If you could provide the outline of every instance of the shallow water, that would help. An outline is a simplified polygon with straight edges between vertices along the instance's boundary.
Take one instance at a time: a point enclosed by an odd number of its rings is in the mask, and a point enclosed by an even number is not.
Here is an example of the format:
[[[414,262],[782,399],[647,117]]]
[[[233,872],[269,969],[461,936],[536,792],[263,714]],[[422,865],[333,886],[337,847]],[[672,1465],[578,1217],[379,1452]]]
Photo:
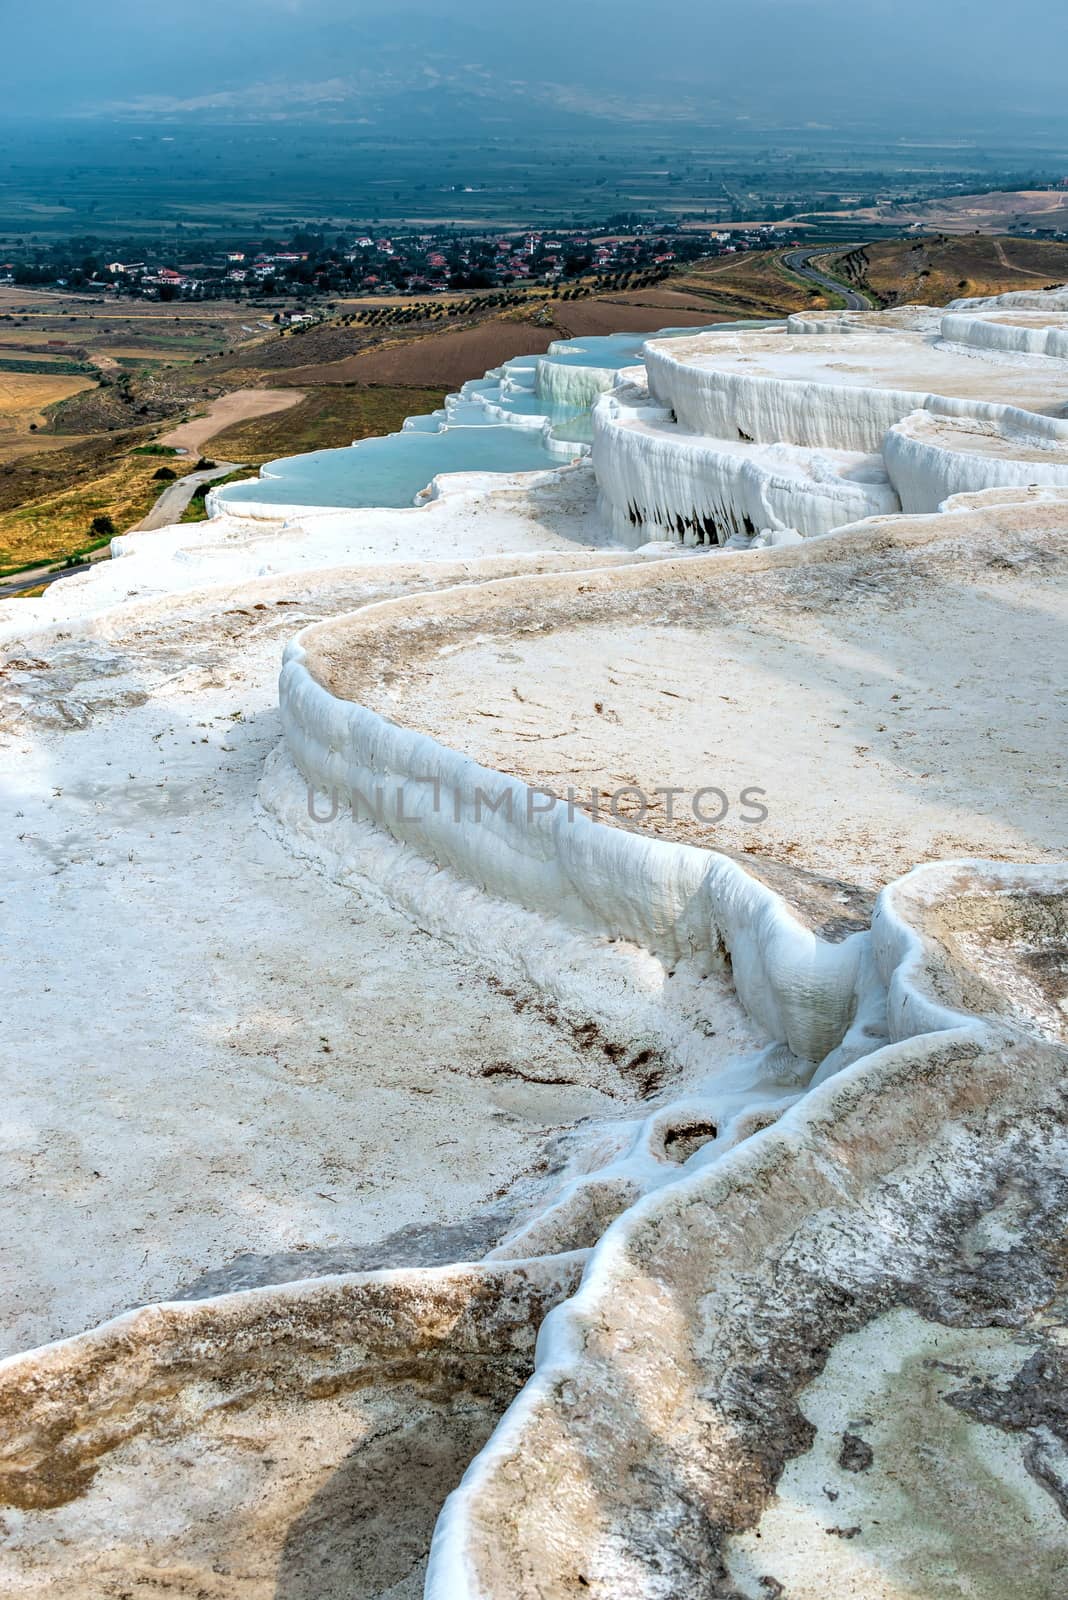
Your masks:
[[[249,503],[343,507],[401,507],[411,505],[437,474],[472,471],[510,473],[555,468],[566,458],[559,446],[574,443],[577,453],[590,442],[589,405],[568,405],[535,392],[539,363],[576,368],[617,369],[638,363],[642,346],[648,338],[693,336],[700,328],[668,328],[654,334],[623,333],[555,342],[545,356],[519,356],[482,378],[466,383],[460,393],[447,399],[445,410],[407,420],[401,433],[361,441],[351,446],[279,459],[263,467],[261,477],[218,490],[216,504],[237,509]],[[558,442],[555,452],[546,446],[550,438]],[[740,323],[720,327],[748,327],[754,324]]]
[[[344,449],[318,451],[269,463],[260,479],[229,486],[218,497],[228,506],[246,502],[343,507],[401,507],[410,505],[436,474],[462,471],[517,472],[556,468],[561,461],[545,449],[538,431],[524,431],[502,424],[498,426],[449,427],[435,434],[414,430],[368,439]]]

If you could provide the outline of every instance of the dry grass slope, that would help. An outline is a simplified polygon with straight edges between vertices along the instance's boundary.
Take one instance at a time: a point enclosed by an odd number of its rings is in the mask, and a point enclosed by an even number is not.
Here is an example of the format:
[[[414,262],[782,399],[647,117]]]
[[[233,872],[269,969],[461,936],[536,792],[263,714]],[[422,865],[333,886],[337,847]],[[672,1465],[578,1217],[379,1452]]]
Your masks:
[[[672,287],[694,297],[694,304],[709,304],[718,314],[737,318],[780,317],[789,312],[825,308],[832,302],[813,285],[793,276],[783,267],[780,251],[748,253],[719,259],[681,271],[671,279]]]
[[[94,380],[87,376],[2,371],[0,375],[0,461],[10,460],[34,446],[33,429],[46,425],[49,407],[91,386]]]
[[[446,394],[444,388],[381,387],[359,388],[336,384],[315,389],[289,410],[243,421],[215,435],[210,443],[213,457],[259,465],[281,456],[347,446],[356,440],[397,431],[407,416],[432,411],[440,406]]]
[[[161,464],[159,457],[124,455],[106,470],[88,479],[75,478],[70,486],[43,495],[0,513],[0,572],[36,562],[56,561],[90,546],[90,524],[97,515],[109,515],[120,532],[133,527],[149,510],[165,485],[152,481]],[[180,476],[195,465],[195,461],[176,458],[165,463]]]
[[[1013,290],[1036,290],[1068,280],[1068,243],[970,235],[882,241],[867,246],[862,252],[838,256],[838,270],[872,292],[885,306],[913,302],[941,305],[960,297],[998,294]]]

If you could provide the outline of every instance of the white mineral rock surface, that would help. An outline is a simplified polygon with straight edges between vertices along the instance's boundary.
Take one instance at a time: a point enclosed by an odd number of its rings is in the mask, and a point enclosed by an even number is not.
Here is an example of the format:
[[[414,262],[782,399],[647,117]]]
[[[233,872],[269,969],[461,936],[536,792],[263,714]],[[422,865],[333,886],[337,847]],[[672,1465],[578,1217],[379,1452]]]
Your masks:
[[[406,634],[408,657],[386,675],[369,666],[375,616],[316,629],[302,642],[335,692],[533,787],[606,796],[629,784],[649,800],[642,814],[638,795],[620,795],[621,816],[647,833],[744,852],[753,849],[872,889],[908,870],[916,858],[996,855],[1021,861],[1058,859],[1065,841],[1062,796],[1068,772],[1056,725],[1068,709],[1060,655],[1068,625],[1063,504],[1054,503],[1022,517],[1017,509],[883,522],[879,541],[863,526],[791,551],[725,554],[710,562],[616,570],[598,578],[553,579],[542,587],[537,629],[514,625],[511,582],[468,594],[468,623],[461,631],[453,614],[438,624],[447,647],[430,648],[431,619]],[[696,817],[689,797],[705,785],[724,790],[731,807],[710,796]],[[755,784],[769,816],[758,822],[738,796]],[[673,783],[682,791],[671,806],[657,790]],[[1029,649],[1020,649],[1020,616],[1028,617]]]
[[[1061,359],[1068,357],[1068,311],[1046,312],[1020,310],[970,315],[962,313],[944,315],[941,320],[940,331],[944,340],[989,352],[1051,357]]]
[[[709,436],[876,452],[888,428],[914,409],[931,409],[945,415],[980,416],[996,420],[1005,406],[1058,416],[1068,407],[1068,364],[1017,364],[994,358],[988,353],[949,345],[940,336],[901,331],[892,335],[827,334],[817,339],[781,334],[708,334],[689,340],[651,341],[644,346],[650,391],[659,402],[672,408],[681,426]]]
[[[816,311],[793,313],[786,320],[786,329],[792,334],[857,333],[912,331],[925,334],[938,333],[944,313],[940,308],[907,304],[882,311]]]
[[[563,365],[542,358],[538,363],[536,381],[536,392],[542,398],[566,405],[590,406],[599,395],[612,387],[616,377],[616,369]]]
[[[141,1592],[263,1600],[677,1600],[865,1595],[866,1600],[1050,1600],[1068,1561],[1064,1343],[1066,832],[1063,723],[1068,508],[1066,291],[950,307],[795,317],[788,328],[649,343],[645,373],[553,367],[531,379],[566,405],[596,403],[593,465],[527,476],[442,478],[417,509],[236,515],[116,541],[113,561],[0,609],[4,944],[5,1361],[0,1362],[0,1589],[19,1599],[121,1600]],[[507,372],[449,402],[507,404]]]
[[[916,411],[889,430],[882,449],[887,471],[905,512],[927,511],[939,507],[951,497],[1003,486],[1027,487],[1033,485],[1068,486],[1068,422],[1018,411],[1008,412],[997,422],[982,419],[946,418],[927,411]]]
[[[1005,484],[1062,483],[1068,448],[1068,324],[1064,297],[1051,294],[1040,303],[960,302],[948,312],[919,305],[883,311],[796,313],[777,331],[715,331],[672,340],[651,339],[644,347],[645,369],[628,369],[594,409],[593,452],[604,522],[622,542],[639,546],[651,536],[689,544],[726,543],[792,528],[807,538],[886,511],[934,511],[950,496]],[[922,411],[945,425],[945,432],[914,417]]]
[[[608,393],[594,408],[592,458],[600,489],[599,506],[603,520],[621,542],[641,546],[652,530],[690,545],[724,544],[731,538],[802,526],[807,536],[824,533],[867,516],[894,512],[901,508],[880,456],[830,449],[811,449],[784,443],[760,445],[727,439],[709,439],[678,427],[668,409],[652,404],[646,390],[631,386]]]

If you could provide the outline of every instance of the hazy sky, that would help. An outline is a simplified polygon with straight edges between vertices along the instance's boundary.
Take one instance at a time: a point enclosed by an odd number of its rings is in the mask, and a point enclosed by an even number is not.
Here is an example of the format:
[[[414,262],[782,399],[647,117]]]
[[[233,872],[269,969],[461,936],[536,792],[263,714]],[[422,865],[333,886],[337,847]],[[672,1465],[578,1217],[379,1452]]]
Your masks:
[[[906,107],[910,114],[968,113],[973,123],[1014,113],[1030,119],[1064,115],[1068,44],[1068,6],[1057,0],[893,0],[591,0],[356,0],[106,0],[0,0],[0,108],[16,113],[126,114],[136,108],[255,114],[261,105],[298,115],[303,106],[334,106],[341,115],[381,117],[384,96],[400,111],[405,94],[444,87],[457,93],[609,109],[614,97],[640,99],[652,111],[685,105],[728,115],[751,109],[820,121]]]

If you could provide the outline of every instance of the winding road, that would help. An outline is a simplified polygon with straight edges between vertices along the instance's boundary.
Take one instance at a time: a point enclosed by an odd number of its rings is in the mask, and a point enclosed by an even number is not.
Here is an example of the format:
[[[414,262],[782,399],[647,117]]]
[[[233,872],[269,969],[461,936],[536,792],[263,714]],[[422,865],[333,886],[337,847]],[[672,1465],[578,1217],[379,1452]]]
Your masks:
[[[810,264],[814,257],[828,254],[830,247],[824,246],[817,249],[804,249],[788,251],[782,256],[783,264],[791,272],[816,284],[826,291],[839,296],[844,300],[846,310],[872,310],[871,301],[859,291],[852,289]],[[860,247],[855,245],[840,247],[843,252]]]
[[[238,468],[239,463],[217,462],[211,469],[195,471],[178,479],[166,488],[147,515],[130,531],[143,532],[171,526],[180,520],[198,486],[226,476]]]

